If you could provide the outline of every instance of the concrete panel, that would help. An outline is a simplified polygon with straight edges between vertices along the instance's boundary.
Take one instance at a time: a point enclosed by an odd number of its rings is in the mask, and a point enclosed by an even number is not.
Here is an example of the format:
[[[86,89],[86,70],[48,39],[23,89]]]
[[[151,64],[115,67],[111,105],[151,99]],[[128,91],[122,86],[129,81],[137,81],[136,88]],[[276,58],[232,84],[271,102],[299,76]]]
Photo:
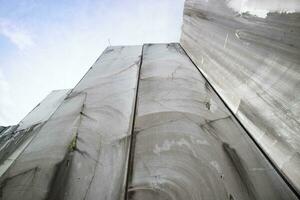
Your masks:
[[[241,5],[252,1],[199,0],[186,0],[184,14],[181,43],[184,48],[192,59],[239,119],[274,163],[283,173],[296,190],[300,191],[300,158],[299,154],[300,148],[300,65],[300,13],[269,13],[264,19],[245,13],[240,14],[231,9],[234,5]],[[281,1],[260,1],[256,4],[252,0],[258,11],[260,5],[272,9],[286,3]],[[299,10],[299,2],[293,1],[294,8]]]
[[[0,191],[1,199],[10,200],[33,200],[46,199],[50,197],[55,193],[52,188],[62,186],[64,182],[55,180],[64,180],[63,176],[60,172],[68,169],[70,156],[73,150],[73,143],[80,120],[80,114],[86,94],[79,94],[75,96],[65,99],[50,118],[40,129],[37,133],[32,135],[27,141],[29,141],[27,147],[20,146],[24,149],[18,149],[14,152],[20,152],[20,155],[5,173],[0,177],[1,186]]]
[[[0,176],[2,176],[20,154],[27,146],[33,137],[35,135],[39,132],[41,128],[50,117],[54,113],[58,107],[63,101],[68,94],[69,90],[57,90],[53,91],[27,115],[24,118],[18,125],[7,127],[0,135]]]
[[[187,199],[191,200],[210,199],[215,200],[222,199],[246,199],[250,200],[257,199],[263,200],[268,199],[297,199],[281,178],[257,148],[249,137],[214,93],[205,80],[183,51],[179,44],[160,44],[156,45],[144,45],[143,55],[138,93],[138,101],[134,129],[135,144],[133,149],[134,157],[132,165],[132,173],[129,178],[128,199],[133,200],[159,200],[165,199],[180,200]]]
[[[132,126],[133,110],[135,101],[141,50],[142,46],[130,46],[124,47],[121,46],[117,47],[108,47],[84,77],[74,89],[71,94],[83,93],[87,94],[83,109],[81,113],[82,117],[78,131],[77,143],[76,148],[65,188],[57,192],[56,197],[52,199],[86,200],[93,199],[106,200],[118,200],[124,197],[127,168],[128,153]]]
[[[51,116],[66,97],[70,91],[71,90],[64,89],[66,90],[57,90],[53,91],[40,103],[29,113],[28,113],[24,119],[22,119],[17,130],[22,130],[27,128],[35,124],[38,124],[47,121],[49,118]]]

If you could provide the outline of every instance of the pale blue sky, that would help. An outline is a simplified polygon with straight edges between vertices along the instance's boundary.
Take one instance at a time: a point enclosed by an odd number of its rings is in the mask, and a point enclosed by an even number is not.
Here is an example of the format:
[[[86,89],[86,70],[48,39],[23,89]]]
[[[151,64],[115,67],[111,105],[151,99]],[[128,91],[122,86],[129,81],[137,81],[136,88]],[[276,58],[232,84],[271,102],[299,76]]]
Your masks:
[[[179,42],[184,0],[103,0],[99,1],[85,0],[0,0],[0,125],[16,124],[37,104],[52,90],[56,89],[71,88],[77,83],[87,70],[106,47],[110,38],[111,45],[129,45],[156,42]]]

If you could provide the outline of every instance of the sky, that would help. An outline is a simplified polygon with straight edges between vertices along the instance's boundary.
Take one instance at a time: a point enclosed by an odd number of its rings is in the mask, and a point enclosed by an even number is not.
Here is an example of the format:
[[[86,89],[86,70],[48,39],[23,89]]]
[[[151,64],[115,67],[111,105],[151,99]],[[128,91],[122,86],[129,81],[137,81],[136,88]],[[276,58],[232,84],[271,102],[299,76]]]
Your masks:
[[[136,45],[146,43],[178,42],[180,37],[184,0],[56,0],[0,0],[0,125],[12,125],[17,123],[52,91],[58,89],[73,88],[106,47],[110,45]]]

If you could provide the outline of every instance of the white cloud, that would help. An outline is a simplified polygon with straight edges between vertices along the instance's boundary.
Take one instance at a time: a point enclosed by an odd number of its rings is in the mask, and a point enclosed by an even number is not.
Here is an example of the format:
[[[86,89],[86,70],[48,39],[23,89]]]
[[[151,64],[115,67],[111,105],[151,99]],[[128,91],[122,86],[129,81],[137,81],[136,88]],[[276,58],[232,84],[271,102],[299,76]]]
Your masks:
[[[15,24],[10,21],[4,19],[0,19],[0,34],[6,37],[14,44],[20,49],[22,50],[28,47],[33,46],[34,43],[29,33],[25,30],[21,28]]]

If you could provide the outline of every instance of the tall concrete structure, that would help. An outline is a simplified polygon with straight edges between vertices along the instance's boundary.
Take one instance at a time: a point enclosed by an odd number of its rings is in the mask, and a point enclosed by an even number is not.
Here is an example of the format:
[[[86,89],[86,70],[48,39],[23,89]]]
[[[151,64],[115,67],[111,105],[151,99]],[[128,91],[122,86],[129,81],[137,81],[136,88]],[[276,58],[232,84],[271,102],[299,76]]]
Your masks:
[[[298,192],[300,192],[300,84],[300,13],[269,13],[266,18],[260,18],[246,13],[238,14],[231,9],[228,1],[220,0],[186,0],[185,5],[181,43],[182,45],[204,75],[215,88],[218,93],[225,101],[234,114],[246,128],[257,143]],[[268,4],[272,7],[281,1],[274,0]],[[300,2],[294,4],[294,9],[300,9]],[[263,1],[251,0],[257,4]],[[293,2],[288,0],[287,4]],[[264,1],[267,6],[268,1]]]
[[[16,126],[0,127],[0,199],[7,200],[60,200],[118,200],[122,199],[135,200],[176,200],[225,199],[232,200],[243,199],[247,200],[284,199],[290,200],[299,198],[299,123],[299,55],[299,14],[270,14],[264,19],[246,14],[238,15],[222,0],[187,0],[185,5],[181,43],[159,44],[146,44],[142,46],[118,46],[108,47],[75,87],[70,90],[53,91]]]

